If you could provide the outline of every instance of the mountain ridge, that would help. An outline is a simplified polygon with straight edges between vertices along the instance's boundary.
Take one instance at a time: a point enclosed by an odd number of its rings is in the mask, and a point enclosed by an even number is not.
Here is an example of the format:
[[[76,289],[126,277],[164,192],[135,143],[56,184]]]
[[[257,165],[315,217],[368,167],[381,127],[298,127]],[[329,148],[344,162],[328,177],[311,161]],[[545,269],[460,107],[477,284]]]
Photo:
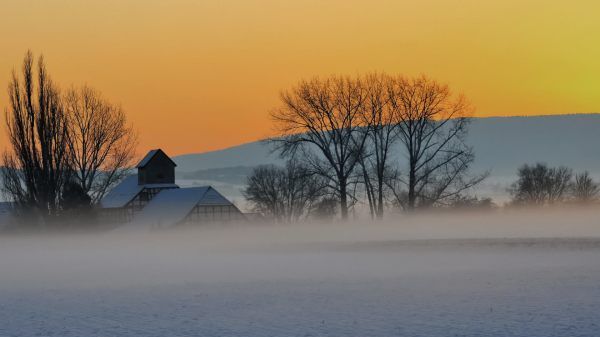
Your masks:
[[[466,142],[474,148],[476,158],[473,166],[473,170],[491,170],[492,174],[509,175],[521,165],[530,162],[545,162],[552,165],[566,165],[578,170],[600,171],[600,113],[589,113],[585,114],[564,114],[560,115],[473,117]],[[263,139],[218,150],[180,155],[173,158],[178,166],[178,172],[185,173],[235,167],[250,167],[266,164],[282,164],[283,160],[277,154],[272,152],[269,145]]]

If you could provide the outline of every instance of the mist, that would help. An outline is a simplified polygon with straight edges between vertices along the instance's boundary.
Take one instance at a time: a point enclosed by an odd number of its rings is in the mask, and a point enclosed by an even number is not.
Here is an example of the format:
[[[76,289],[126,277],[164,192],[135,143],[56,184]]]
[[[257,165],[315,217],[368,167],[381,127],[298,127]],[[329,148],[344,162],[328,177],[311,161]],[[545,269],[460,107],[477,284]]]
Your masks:
[[[228,336],[369,335],[445,335],[453,329],[466,335],[498,335],[559,336],[571,330],[571,335],[592,336],[599,318],[600,230],[597,210],[582,208],[401,215],[381,222],[359,221],[347,223],[309,223],[290,225],[258,224],[218,225],[172,230],[116,231],[82,234],[13,235],[0,237],[0,320],[1,335],[35,334],[91,336],[114,335],[167,336],[200,335]]]
[[[79,287],[177,284],[195,282],[237,282],[295,278],[312,279],[343,276],[363,278],[397,275],[448,266],[433,264],[427,258],[440,252],[460,255],[461,268],[477,262],[485,264],[485,253],[507,250],[556,251],[562,252],[573,249],[594,250],[600,247],[600,227],[597,210],[584,208],[524,210],[480,212],[397,215],[382,221],[358,220],[347,222],[280,224],[229,224],[189,227],[167,230],[125,230],[119,229],[98,233],[59,233],[0,236],[0,269],[2,273],[0,287]],[[369,264],[356,264],[356,258],[368,260]]]

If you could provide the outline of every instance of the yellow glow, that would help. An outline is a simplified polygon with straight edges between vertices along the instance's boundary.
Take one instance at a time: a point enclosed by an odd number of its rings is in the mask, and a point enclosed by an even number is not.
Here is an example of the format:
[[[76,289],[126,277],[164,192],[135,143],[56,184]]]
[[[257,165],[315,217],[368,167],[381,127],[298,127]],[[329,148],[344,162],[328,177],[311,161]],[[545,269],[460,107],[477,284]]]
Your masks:
[[[600,112],[600,1],[505,0],[501,1],[459,0],[384,1],[328,0],[239,0],[189,1],[125,0],[47,1],[3,0],[0,4],[0,84],[7,84],[11,68],[19,67],[26,49],[43,53],[53,78],[64,86],[87,83],[100,90],[113,101],[121,103],[140,132],[140,151],[160,146],[171,155],[222,148],[268,136],[272,131],[267,112],[278,104],[278,93],[301,78],[336,73],[356,74],[371,71],[400,72],[411,75],[423,73],[451,85],[454,90],[466,94],[476,107],[479,116]],[[7,95],[4,89],[0,95],[0,107],[7,107]]]

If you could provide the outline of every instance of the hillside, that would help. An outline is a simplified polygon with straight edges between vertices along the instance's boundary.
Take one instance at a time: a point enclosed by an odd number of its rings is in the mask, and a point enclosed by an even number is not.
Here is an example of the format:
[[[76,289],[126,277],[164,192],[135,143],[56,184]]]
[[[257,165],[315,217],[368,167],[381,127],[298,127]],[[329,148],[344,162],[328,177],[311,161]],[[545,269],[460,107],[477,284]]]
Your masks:
[[[524,163],[545,162],[551,165],[566,165],[577,171],[588,170],[596,176],[600,176],[600,114],[568,115],[525,117],[509,117],[475,118],[471,124],[468,142],[474,148],[476,159],[473,167],[474,171],[490,171],[491,175],[487,183],[487,190],[493,184],[497,191],[491,194],[501,193],[508,182],[512,179],[517,168]],[[259,141],[245,144],[217,151],[179,156],[174,158],[178,166],[178,174],[186,180],[198,180],[221,184],[231,192],[243,184],[243,176],[249,172],[251,167],[263,164],[283,162],[277,155],[271,152],[268,144]]]

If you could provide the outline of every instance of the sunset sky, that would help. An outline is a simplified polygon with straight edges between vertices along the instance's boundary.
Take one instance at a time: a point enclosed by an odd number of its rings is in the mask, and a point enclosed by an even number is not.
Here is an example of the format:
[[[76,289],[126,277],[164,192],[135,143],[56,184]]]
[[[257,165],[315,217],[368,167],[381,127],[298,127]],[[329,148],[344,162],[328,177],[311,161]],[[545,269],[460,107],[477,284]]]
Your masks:
[[[450,85],[455,91],[464,93],[472,102],[479,116],[600,112],[600,1],[505,0],[501,1],[461,0],[382,1],[332,0],[218,0],[204,1],[110,0],[64,1],[2,0],[0,4],[0,108],[8,107],[6,88],[12,68],[19,69],[26,49],[44,54],[48,68],[54,80],[64,87],[86,83],[100,90],[112,101],[121,103],[140,134],[140,152],[159,146],[172,155],[218,149],[269,136],[272,132],[268,111],[277,106],[279,92],[301,79],[316,75],[353,74],[375,71],[415,75],[423,73]],[[7,145],[2,135],[0,147]]]

